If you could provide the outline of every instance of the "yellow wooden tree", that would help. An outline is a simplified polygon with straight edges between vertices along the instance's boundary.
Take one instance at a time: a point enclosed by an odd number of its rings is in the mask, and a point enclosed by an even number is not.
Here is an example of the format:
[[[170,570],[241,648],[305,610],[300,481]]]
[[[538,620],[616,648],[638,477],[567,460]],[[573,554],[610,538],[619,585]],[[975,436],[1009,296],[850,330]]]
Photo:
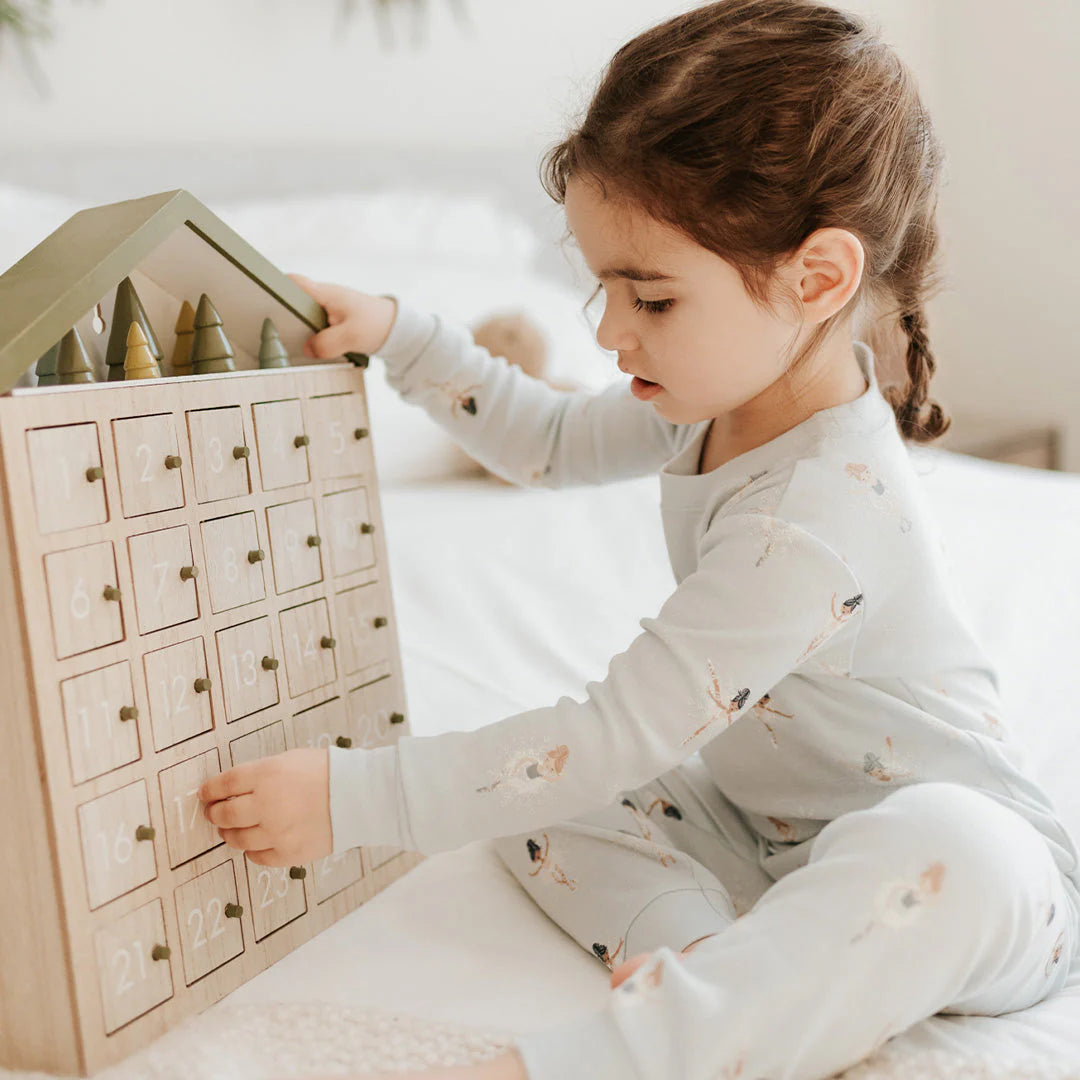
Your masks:
[[[184,300],[175,326],[176,338],[171,364],[173,375],[191,375],[192,371],[191,351],[195,328],[195,310],[188,301]]]
[[[138,322],[132,321],[127,336],[127,346],[124,367],[124,379],[129,380],[161,377],[159,367],[150,349],[146,336]]]

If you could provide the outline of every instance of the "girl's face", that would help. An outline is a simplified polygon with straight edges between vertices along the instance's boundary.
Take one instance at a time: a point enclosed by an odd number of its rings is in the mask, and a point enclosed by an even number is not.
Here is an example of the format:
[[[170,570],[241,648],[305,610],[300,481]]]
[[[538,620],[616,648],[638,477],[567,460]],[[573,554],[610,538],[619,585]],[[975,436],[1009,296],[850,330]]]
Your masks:
[[[803,342],[794,313],[763,311],[748,295],[735,268],[719,256],[633,206],[604,198],[596,184],[572,176],[567,183],[564,205],[568,226],[589,268],[604,287],[605,309],[596,333],[599,346],[617,352],[620,370],[660,384],[663,389],[648,402],[668,420],[685,425],[723,416],[728,437],[751,436],[762,424],[776,426],[792,409],[790,392],[780,381],[794,348]],[[854,360],[849,336],[846,349]],[[858,388],[865,386],[860,371]],[[797,287],[799,278],[788,279]]]

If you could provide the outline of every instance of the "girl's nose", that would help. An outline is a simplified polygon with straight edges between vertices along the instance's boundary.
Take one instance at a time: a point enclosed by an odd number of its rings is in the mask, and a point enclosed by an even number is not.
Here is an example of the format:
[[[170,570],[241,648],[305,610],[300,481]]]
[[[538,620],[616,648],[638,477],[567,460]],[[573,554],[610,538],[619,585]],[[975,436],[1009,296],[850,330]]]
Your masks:
[[[605,310],[596,331],[596,339],[599,346],[604,349],[611,351],[631,352],[639,348],[640,344],[635,334],[623,321],[616,317],[609,304]]]

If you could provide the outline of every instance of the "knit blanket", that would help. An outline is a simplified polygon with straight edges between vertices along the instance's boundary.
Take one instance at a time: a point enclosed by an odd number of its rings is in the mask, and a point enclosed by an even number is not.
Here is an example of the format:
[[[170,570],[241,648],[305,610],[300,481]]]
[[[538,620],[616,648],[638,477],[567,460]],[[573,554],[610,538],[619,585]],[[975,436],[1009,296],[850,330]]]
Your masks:
[[[476,1063],[495,1056],[512,1044],[512,1033],[490,1032],[393,1012],[307,1002],[266,1005],[222,1006],[187,1019],[158,1040],[117,1065],[96,1073],[93,1080],[276,1080],[280,1078],[391,1072]],[[887,1044],[874,1055],[836,1075],[832,1080],[1080,1080],[1080,1065],[1040,1057],[1004,1060],[999,1056],[958,1056],[947,1052],[897,1053]],[[48,1080],[48,1073],[0,1071],[0,1080]]]

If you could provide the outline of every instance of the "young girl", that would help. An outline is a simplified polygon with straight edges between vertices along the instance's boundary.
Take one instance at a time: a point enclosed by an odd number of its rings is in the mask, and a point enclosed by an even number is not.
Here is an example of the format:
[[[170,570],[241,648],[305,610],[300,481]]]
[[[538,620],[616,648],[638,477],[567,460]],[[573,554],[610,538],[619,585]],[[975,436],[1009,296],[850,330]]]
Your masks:
[[[605,1011],[517,1039],[514,1050],[480,1066],[422,1074],[539,1080],[821,1079],[856,1063],[911,1025],[938,1012],[995,1015],[1028,1007],[1060,989],[1077,954],[1080,886],[1077,849],[1043,790],[1026,775],[1001,713],[996,671],[971,632],[906,447],[942,434],[949,422],[926,394],[934,368],[923,308],[932,281],[941,150],[908,69],[855,15],[806,0],[721,0],[666,20],[621,47],[608,67],[581,126],[546,155],[543,180],[607,298],[596,338],[632,379],[598,393],[557,391],[474,344],[467,330],[395,298],[297,279],[328,311],[330,327],[310,338],[306,355],[324,360],[352,350],[381,356],[389,383],[495,473],[526,487],[600,483],[658,471],[675,591],[581,702],[566,697],[472,732],[401,738],[396,745],[364,750],[299,750],[228,770],[199,793],[226,840],[263,865],[289,865],[360,845],[390,844],[432,855],[486,837],[534,900],[613,975]],[[879,386],[878,371],[893,360],[897,386]]]

